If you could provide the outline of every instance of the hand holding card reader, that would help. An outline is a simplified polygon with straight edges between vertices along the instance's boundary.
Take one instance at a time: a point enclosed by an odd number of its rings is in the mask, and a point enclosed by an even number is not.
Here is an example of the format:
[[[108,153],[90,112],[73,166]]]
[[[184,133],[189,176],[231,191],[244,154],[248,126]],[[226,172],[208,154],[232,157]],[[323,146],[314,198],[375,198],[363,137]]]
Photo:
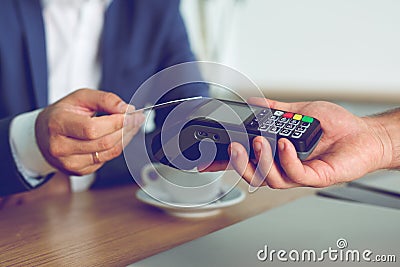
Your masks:
[[[231,142],[238,142],[244,145],[248,151],[251,159],[255,157],[252,147],[253,138],[262,135],[270,142],[272,150],[275,151],[278,139],[287,138],[292,142],[300,159],[305,160],[315,148],[322,135],[320,123],[317,119],[302,114],[256,106],[241,102],[206,98],[191,101],[194,103],[184,103],[190,107],[177,112],[179,118],[172,123],[163,126],[161,131],[152,138],[152,151],[154,158],[164,164],[181,169],[192,169],[204,163],[208,164],[214,161],[229,160],[228,147]],[[174,108],[170,115],[174,117]],[[174,149],[172,144],[176,144]]]

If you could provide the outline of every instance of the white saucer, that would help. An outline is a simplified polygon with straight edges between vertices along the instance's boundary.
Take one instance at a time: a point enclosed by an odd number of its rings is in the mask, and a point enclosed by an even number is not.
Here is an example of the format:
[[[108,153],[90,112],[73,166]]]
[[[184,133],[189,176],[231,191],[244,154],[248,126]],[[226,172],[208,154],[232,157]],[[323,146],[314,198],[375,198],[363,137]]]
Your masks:
[[[136,193],[136,197],[141,201],[152,206],[159,208],[171,215],[179,217],[192,218],[198,218],[216,215],[216,214],[220,213],[221,209],[227,207],[237,204],[241,202],[245,199],[245,192],[239,188],[235,187],[221,198],[218,200],[207,205],[195,207],[182,207],[170,205],[166,204],[155,199],[150,196],[144,191],[140,188]],[[222,192],[225,192],[232,188],[228,185],[222,185]]]

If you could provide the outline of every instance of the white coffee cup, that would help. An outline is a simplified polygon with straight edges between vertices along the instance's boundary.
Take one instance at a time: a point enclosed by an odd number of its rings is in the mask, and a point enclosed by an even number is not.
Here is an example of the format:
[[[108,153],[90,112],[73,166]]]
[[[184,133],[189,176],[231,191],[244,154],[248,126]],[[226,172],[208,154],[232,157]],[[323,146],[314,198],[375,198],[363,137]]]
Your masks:
[[[144,190],[154,198],[165,203],[176,206],[188,207],[199,206],[207,204],[218,199],[221,194],[221,178],[224,172],[206,172],[202,173],[191,171],[183,171],[158,163],[146,164],[142,170],[142,180],[144,184]]]

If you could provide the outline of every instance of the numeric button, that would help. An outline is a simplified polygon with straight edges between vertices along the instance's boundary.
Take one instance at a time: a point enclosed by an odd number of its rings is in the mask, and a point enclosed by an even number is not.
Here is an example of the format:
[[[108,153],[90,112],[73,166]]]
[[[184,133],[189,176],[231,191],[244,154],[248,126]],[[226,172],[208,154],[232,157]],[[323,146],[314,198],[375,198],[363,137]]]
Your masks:
[[[298,126],[295,130],[295,131],[303,133],[306,132],[307,128],[306,127]]]
[[[284,128],[287,129],[291,130],[295,129],[296,126],[292,124],[286,124]]]
[[[281,117],[279,120],[279,122],[287,123],[288,122],[292,119],[289,118]]]
[[[272,116],[268,116],[270,117],[267,119],[272,120],[274,121],[278,119],[278,117],[274,115],[270,115]]]
[[[272,126],[268,129],[268,132],[273,134],[277,134],[281,129],[280,127]]]
[[[281,122],[276,122],[275,125],[277,127],[283,127],[285,124]]]
[[[268,126],[273,124],[275,122],[272,120],[268,120],[264,122],[263,121],[263,125],[268,125]]]
[[[301,137],[303,133],[295,131],[292,135],[291,137],[297,139]]]
[[[283,129],[278,133],[282,136],[289,136],[292,132],[292,130],[287,129]]]
[[[308,127],[312,124],[307,122],[303,122],[302,121],[301,126],[304,127],[308,128]]]

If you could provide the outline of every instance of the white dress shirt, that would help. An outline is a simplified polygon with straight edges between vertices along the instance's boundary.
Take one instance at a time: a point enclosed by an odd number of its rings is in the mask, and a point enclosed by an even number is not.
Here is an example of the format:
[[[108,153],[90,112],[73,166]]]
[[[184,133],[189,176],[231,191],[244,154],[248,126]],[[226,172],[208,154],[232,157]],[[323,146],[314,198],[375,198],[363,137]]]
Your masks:
[[[53,103],[74,91],[81,88],[98,89],[101,77],[101,60],[99,54],[99,47],[105,11],[110,3],[110,0],[42,0],[42,6],[45,30],[48,68],[48,100],[49,104]],[[41,182],[37,177],[46,175],[56,170],[46,162],[37,145],[34,130],[35,122],[40,110],[36,110],[16,116],[13,120],[10,127],[10,142],[13,155],[19,170],[28,182],[33,186]],[[71,186],[73,191],[79,191],[87,189],[94,180],[94,174],[83,177],[71,177]]]

